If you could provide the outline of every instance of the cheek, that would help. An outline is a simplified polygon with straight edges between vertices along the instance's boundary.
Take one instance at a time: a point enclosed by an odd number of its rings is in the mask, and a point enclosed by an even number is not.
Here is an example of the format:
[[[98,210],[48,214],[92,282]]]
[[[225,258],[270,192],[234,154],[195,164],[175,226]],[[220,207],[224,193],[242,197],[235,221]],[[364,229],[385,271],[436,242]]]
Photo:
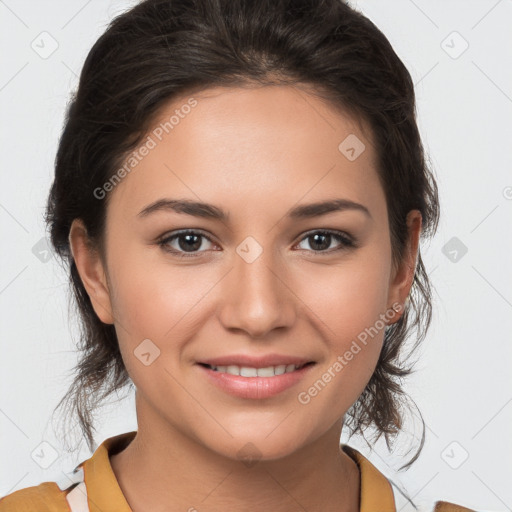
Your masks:
[[[112,280],[114,292],[112,299],[112,304],[116,321],[116,331],[124,363],[130,376],[137,386],[143,389],[153,389],[156,395],[160,393],[158,383],[166,382],[174,390],[174,382],[164,369],[176,372],[186,358],[185,351],[190,341],[201,330],[201,325],[211,312],[207,296],[220,278],[206,267],[190,266],[179,269],[165,262],[148,266],[149,258],[141,256],[139,261],[119,258]],[[156,353],[157,357],[149,366],[143,366],[141,356],[149,351],[151,360]],[[179,394],[179,387],[174,391]]]
[[[332,342],[341,350],[348,339],[354,338],[366,329],[374,326],[386,309],[386,300],[388,292],[388,263],[372,257],[371,253],[367,250],[366,254],[347,260],[338,266],[329,266],[317,269],[301,279],[299,296],[303,297],[312,315],[316,315],[323,323],[330,339],[337,340]],[[380,321],[377,327],[382,326]]]
[[[130,257],[122,256],[123,251],[117,251],[113,247],[112,256],[112,284],[114,292],[112,296],[112,305],[116,319],[126,330],[131,338],[151,338],[160,339],[183,319],[186,323],[186,316],[209,290],[211,280],[197,267],[192,266],[178,270],[174,265],[161,261],[157,263],[148,254],[146,250],[125,251]]]
[[[208,290],[208,283],[196,284],[191,282],[190,275],[170,270],[167,266],[161,267],[158,271],[153,267],[125,260],[116,267],[113,285],[115,292],[112,298],[112,303],[116,320],[116,331],[124,363],[128,373],[138,388],[150,392],[154,397],[158,397],[164,387],[167,391],[174,388],[174,380],[165,372],[165,368],[172,370],[176,365],[183,348],[193,334],[194,305],[197,305]],[[149,353],[150,364],[146,366],[144,360],[144,353]],[[165,387],[160,385],[166,381]],[[179,387],[174,392],[179,393]],[[169,398],[162,395],[162,399]]]
[[[325,342],[328,346],[329,356],[322,368],[330,390],[325,395],[325,399],[332,394],[332,400],[339,400],[341,396],[347,398],[347,408],[355,400],[363,390],[375,369],[380,353],[387,323],[385,317],[388,280],[389,260],[374,256],[380,252],[376,249],[363,251],[338,267],[325,267],[322,271],[318,269],[302,280],[300,296],[305,298],[309,317],[323,333]]]
[[[350,408],[362,393],[376,368],[383,342],[386,324],[381,317],[383,310],[383,294],[381,288],[385,282],[379,270],[367,268],[364,272],[355,269],[351,272],[339,271],[331,274],[329,278],[316,280],[315,292],[309,294],[307,304],[311,307],[310,316],[311,322],[316,322],[317,328],[322,331],[328,354],[318,371],[301,389],[301,394],[297,397],[301,409],[308,412],[309,417],[323,418],[322,425],[331,425]],[[313,320],[317,316],[321,321]],[[320,426],[312,425],[312,429]]]

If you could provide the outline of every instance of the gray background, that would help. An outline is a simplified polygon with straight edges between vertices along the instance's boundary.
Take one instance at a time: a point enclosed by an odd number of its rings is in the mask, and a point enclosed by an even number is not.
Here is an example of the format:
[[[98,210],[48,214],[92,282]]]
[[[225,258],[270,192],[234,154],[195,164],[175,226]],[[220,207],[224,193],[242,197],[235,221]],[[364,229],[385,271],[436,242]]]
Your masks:
[[[406,388],[420,409],[427,424],[427,442],[421,456],[408,472],[396,473],[407,448],[419,434],[418,422],[411,421],[392,456],[380,440],[372,453],[363,440],[352,438],[349,442],[367,456],[387,476],[402,486],[417,503],[425,505],[440,498],[487,511],[512,510],[512,437],[510,433],[512,414],[511,360],[512,296],[511,246],[512,202],[511,141],[512,88],[511,1],[363,0],[352,2],[384,32],[416,81],[419,126],[440,187],[442,215],[438,235],[421,250],[435,288],[433,325],[423,346],[415,375],[409,379]],[[135,2],[88,0],[48,1],[0,0],[0,33],[3,63],[0,69],[1,151],[0,221],[2,245],[0,279],[1,378],[0,417],[0,496],[43,481],[56,480],[91,453],[83,446],[68,454],[49,420],[51,412],[71,381],[71,370],[76,358],[73,342],[77,332],[72,315],[68,317],[66,277],[46,245],[42,215],[53,172],[52,167],[67,100],[77,84],[77,77],[87,52],[112,18]],[[98,415],[97,445],[106,437],[137,428],[131,394],[126,400],[105,406]]]

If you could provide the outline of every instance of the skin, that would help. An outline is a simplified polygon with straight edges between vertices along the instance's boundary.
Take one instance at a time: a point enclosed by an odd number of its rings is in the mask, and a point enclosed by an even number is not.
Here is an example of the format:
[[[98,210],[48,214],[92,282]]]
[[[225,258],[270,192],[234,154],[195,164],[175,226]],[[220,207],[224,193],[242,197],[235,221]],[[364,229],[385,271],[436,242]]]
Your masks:
[[[375,369],[384,338],[384,328],[306,405],[297,400],[298,393],[307,390],[350,346],[354,339],[396,303],[403,304],[413,282],[422,218],[416,209],[408,213],[409,243],[403,263],[393,267],[386,201],[375,167],[376,154],[367,128],[305,90],[292,86],[271,86],[256,88],[212,88],[192,96],[199,102],[113,190],[107,212],[105,259],[87,244],[86,232],[80,220],[74,220],[69,239],[79,272],[99,319],[116,327],[124,363],[135,385],[138,432],[131,445],[111,458],[113,470],[132,510],[231,510],[318,511],[359,511],[359,471],[355,462],[338,448],[344,414],[361,394]],[[265,354],[270,352],[302,356],[317,362],[304,381],[270,399],[254,400],[231,396],[209,383],[195,363],[199,360],[227,354]],[[212,203],[230,213],[227,223],[169,211],[157,211],[141,219],[138,214],[145,206],[161,198],[184,198]],[[285,215],[293,206],[342,197],[367,206],[371,218],[356,210],[339,211],[308,219],[290,219]],[[160,247],[156,240],[184,228],[197,229],[208,236],[194,252],[200,256],[181,259]],[[357,239],[357,248],[346,247],[333,237],[323,251],[307,231],[327,229],[345,232]],[[337,148],[349,134],[355,134],[367,147],[355,161],[349,161]],[[143,339],[149,339],[160,349],[160,356],[146,367],[133,353]],[[248,235],[256,239],[264,252],[249,264],[235,250]],[[260,460],[250,467],[241,462],[237,453],[249,441],[258,449]],[[168,119],[189,97],[185,96],[166,105],[153,125]],[[184,253],[183,246],[175,239],[167,245]],[[386,322],[397,322],[399,312]]]

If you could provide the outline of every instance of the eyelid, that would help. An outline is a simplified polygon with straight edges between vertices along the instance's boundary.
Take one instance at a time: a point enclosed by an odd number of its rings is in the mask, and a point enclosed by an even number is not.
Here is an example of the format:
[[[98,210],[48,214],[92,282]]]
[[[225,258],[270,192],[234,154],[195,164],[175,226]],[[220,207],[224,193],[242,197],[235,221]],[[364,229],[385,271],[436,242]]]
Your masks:
[[[198,228],[185,228],[180,230],[168,232],[160,237],[156,240],[156,244],[162,247],[166,251],[173,254],[178,254],[186,257],[199,255],[207,251],[202,251],[189,253],[177,250],[172,248],[172,249],[167,248],[168,244],[176,239],[180,236],[183,236],[189,234],[199,235],[213,244],[216,244],[212,237],[202,230]]]
[[[358,247],[357,239],[348,233],[344,231],[326,228],[316,228],[301,234],[299,239],[294,245],[294,247],[313,235],[318,233],[330,235],[341,240],[341,246],[337,248],[321,251],[317,251],[302,249],[298,250],[306,251],[320,256],[335,253],[340,251]],[[166,252],[184,257],[196,257],[208,251],[201,251],[188,253],[174,249],[167,248],[168,244],[173,241],[181,235],[185,235],[190,234],[199,235],[207,240],[212,244],[216,244],[212,237],[202,230],[198,228],[185,228],[180,230],[168,232],[157,239],[156,243],[163,248]]]
[[[300,241],[304,240],[304,239],[317,233],[327,234],[332,235],[336,235],[346,239],[351,242],[355,243],[356,239],[348,233],[344,231],[334,229],[326,228],[316,228],[303,233],[300,236]]]
[[[318,233],[329,235],[337,239],[341,242],[341,246],[336,248],[322,251],[317,251],[301,249],[319,256],[333,254],[344,250],[353,249],[358,247],[357,239],[348,233],[344,231],[326,228],[315,228],[300,235],[300,240],[294,245],[297,245],[308,238]]]

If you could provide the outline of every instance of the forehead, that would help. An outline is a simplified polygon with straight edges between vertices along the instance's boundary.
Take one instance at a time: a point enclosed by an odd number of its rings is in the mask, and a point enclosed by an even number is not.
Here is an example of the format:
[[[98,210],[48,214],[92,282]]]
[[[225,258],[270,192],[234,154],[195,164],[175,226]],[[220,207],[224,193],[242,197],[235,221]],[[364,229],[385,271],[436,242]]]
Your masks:
[[[130,170],[112,192],[111,204],[125,215],[137,213],[149,202],[165,197],[186,197],[215,204],[222,203],[223,208],[261,208],[278,212],[280,205],[288,207],[300,201],[311,202],[331,196],[343,197],[378,208],[384,199],[376,171],[376,158],[369,130],[360,120],[344,114],[327,102],[299,88],[288,86],[267,86],[247,88],[232,88],[216,87],[175,98],[161,109],[138,149],[137,159],[127,157],[124,168]]]

